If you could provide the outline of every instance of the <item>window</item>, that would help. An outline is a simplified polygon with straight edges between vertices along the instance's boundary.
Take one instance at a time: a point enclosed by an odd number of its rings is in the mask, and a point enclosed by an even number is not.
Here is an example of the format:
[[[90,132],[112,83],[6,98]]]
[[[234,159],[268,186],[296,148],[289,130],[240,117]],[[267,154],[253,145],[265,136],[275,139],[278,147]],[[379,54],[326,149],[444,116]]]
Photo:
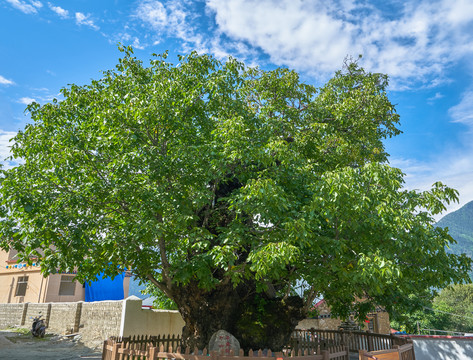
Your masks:
[[[75,293],[75,289],[76,285],[74,280],[74,276],[72,276],[62,275],[61,278],[59,291],[59,295],[62,296],[73,296]]]
[[[28,280],[28,276],[23,276],[18,278],[16,289],[15,296],[25,296],[27,287]]]

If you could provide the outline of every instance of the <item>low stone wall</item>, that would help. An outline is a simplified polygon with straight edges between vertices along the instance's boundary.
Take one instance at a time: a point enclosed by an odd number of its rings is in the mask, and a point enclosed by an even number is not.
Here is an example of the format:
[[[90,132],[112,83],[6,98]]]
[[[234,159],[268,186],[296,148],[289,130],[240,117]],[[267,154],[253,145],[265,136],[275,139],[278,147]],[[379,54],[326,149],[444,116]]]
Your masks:
[[[73,302],[69,303],[52,303],[51,306],[49,321],[48,331],[53,332],[58,334],[75,333],[79,331],[80,322],[81,318],[81,311],[83,304],[82,302]]]
[[[28,328],[32,325],[32,318],[41,314],[45,321],[48,333],[65,334],[77,333],[81,335],[81,342],[90,347],[101,346],[104,340],[112,336],[147,335],[164,335],[171,334],[180,335],[184,323],[178,311],[154,310],[142,309],[142,300],[133,296],[125,300],[113,301],[85,302],[51,303],[0,304],[0,329],[18,326]]]
[[[26,314],[26,308],[27,304],[4,304],[0,303],[0,328],[4,328],[22,326],[24,323],[24,318]]]
[[[25,317],[24,321],[22,325],[27,324],[27,325],[32,324],[32,318],[36,317],[41,315],[45,323],[45,325],[49,327],[50,318],[51,304],[45,303],[26,303],[26,310]]]
[[[131,300],[119,301],[104,301],[85,303],[82,304],[82,309],[80,319],[79,332],[82,336],[82,341],[87,344],[99,340],[102,342],[110,336],[119,336],[122,316],[122,310],[125,303]]]

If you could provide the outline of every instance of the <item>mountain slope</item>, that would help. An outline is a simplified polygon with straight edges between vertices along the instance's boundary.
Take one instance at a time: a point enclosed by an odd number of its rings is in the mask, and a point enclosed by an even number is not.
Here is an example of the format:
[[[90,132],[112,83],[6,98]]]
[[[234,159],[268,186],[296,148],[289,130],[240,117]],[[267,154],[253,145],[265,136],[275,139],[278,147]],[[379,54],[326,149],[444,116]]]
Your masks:
[[[452,245],[450,251],[456,254],[464,253],[473,258],[473,201],[468,203],[456,211],[446,215],[437,223],[437,226],[444,227],[448,227],[450,235],[458,242]]]

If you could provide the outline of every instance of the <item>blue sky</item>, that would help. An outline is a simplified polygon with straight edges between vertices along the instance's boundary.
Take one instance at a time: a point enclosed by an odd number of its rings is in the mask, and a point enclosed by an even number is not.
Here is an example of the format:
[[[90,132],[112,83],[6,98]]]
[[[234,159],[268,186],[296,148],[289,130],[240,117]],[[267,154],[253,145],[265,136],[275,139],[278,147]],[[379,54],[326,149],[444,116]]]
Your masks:
[[[172,1],[142,0],[68,0],[0,0],[0,158],[8,155],[9,139],[30,120],[24,112],[26,104],[34,100],[42,104],[58,96],[60,88],[72,83],[83,85],[101,76],[101,71],[113,68],[120,54],[117,49],[117,42],[133,45],[137,56],[146,61],[153,54],[170,50],[171,57],[194,50],[209,53],[223,60],[230,54],[250,65],[258,65],[266,69],[284,66],[298,70],[306,82],[321,86],[341,66],[345,57],[363,55],[361,63],[367,70],[386,73],[390,76],[390,97],[401,116],[401,135],[386,142],[391,164],[402,169],[406,174],[407,188],[426,189],[435,181],[439,180],[460,191],[460,203],[449,207],[450,211],[473,199],[473,0],[362,1],[352,0],[325,1],[321,0],[176,0]]]

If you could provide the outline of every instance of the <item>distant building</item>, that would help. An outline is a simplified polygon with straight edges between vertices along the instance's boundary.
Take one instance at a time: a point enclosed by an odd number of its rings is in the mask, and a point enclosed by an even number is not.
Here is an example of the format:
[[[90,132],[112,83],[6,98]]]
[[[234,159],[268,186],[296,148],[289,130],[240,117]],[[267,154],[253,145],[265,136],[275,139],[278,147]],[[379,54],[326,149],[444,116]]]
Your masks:
[[[117,300],[117,294],[107,293],[106,286],[101,286],[101,282],[92,283],[92,286],[87,288],[87,296],[86,291],[87,286],[75,281],[75,273],[62,273],[52,274],[46,277],[41,274],[39,264],[33,260],[31,266],[17,260],[17,253],[14,249],[7,252],[0,250],[0,303],[20,303],[29,302],[36,303],[65,302],[86,301],[97,294],[96,289],[100,289],[100,300],[109,297],[108,300]],[[126,298],[128,294],[129,277],[124,276],[120,278],[123,282],[123,297],[119,294],[120,299]]]
[[[307,330],[311,328],[325,330],[337,330],[346,327],[346,330],[354,330],[352,329],[348,329],[347,324],[353,322],[353,316],[350,317],[349,321],[344,321],[336,316],[332,316],[330,307],[326,304],[325,300],[321,300],[314,306],[318,313],[318,316],[310,319],[305,319],[299,322],[296,329],[302,329]],[[368,330],[375,333],[386,334],[390,334],[390,324],[389,315],[382,307],[377,307],[376,311],[369,313],[360,329],[360,330],[364,331]]]

